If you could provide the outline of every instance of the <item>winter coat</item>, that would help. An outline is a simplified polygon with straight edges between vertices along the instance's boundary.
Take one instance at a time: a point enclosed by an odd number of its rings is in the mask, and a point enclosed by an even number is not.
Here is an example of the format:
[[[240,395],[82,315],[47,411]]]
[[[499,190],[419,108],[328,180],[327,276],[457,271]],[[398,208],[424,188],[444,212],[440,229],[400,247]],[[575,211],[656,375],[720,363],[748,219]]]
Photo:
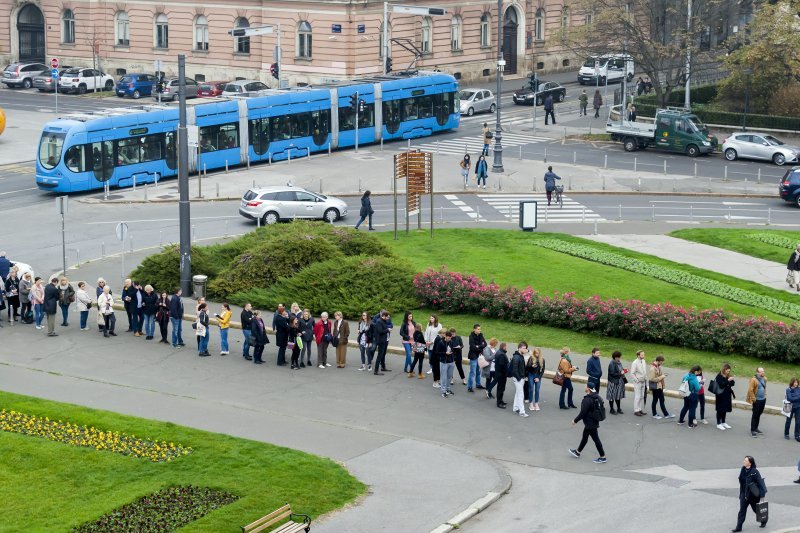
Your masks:
[[[544,109],[547,111],[552,111],[553,109],[553,99],[552,95],[548,95],[545,100],[544,105]]]
[[[759,381],[756,377],[752,377],[748,385],[748,390],[745,399],[746,403],[753,404],[756,400],[759,385]],[[764,383],[765,394],[766,396],[767,379],[763,377]]]
[[[84,289],[79,289],[76,293],[77,310],[80,312],[88,311],[88,306],[92,301],[91,299]]]
[[[415,329],[414,325],[409,327],[408,321],[404,321],[400,328],[400,336],[403,341],[410,341],[412,340]]]
[[[587,383],[592,389],[598,390],[600,385],[600,380],[602,376],[602,369],[600,359],[599,357],[589,356],[586,367],[586,372],[589,377]]]
[[[27,281],[23,278],[19,284],[19,288],[20,302],[24,304],[31,303],[30,294],[33,283]]]
[[[485,380],[489,377],[492,367],[491,363],[495,361],[496,354],[496,350],[493,350],[491,346],[487,346],[483,351],[483,355],[486,361],[490,364],[481,369],[481,375]]]
[[[182,319],[184,315],[184,306],[181,298],[175,295],[170,298],[169,306],[170,318],[178,319]]]
[[[310,315],[308,320],[306,320],[302,317],[298,319],[298,323],[301,334],[302,339],[305,343],[310,342],[314,339],[314,332],[315,320]]]
[[[469,336],[469,343],[468,360],[476,360],[481,353],[483,352],[487,345],[487,343],[482,333],[476,334],[473,331]]]
[[[338,339],[338,344],[346,346],[350,335],[349,322],[346,320],[342,319],[340,325],[338,320],[334,322],[333,327],[332,335]]]
[[[545,360],[543,356],[538,360],[532,355],[526,360],[526,374],[535,378],[541,379],[545,371]]]
[[[251,324],[251,333],[252,339],[254,344],[258,346],[263,346],[269,343],[264,324],[262,318],[253,318]]]
[[[250,331],[253,317],[253,312],[243,309],[240,315],[240,323],[243,331]]]
[[[599,92],[596,92],[593,98],[593,106],[596,110],[597,109],[601,108],[603,104],[603,100],[602,97]]]
[[[332,335],[332,325],[330,320],[322,321],[324,320],[320,319],[314,324],[313,329],[315,340],[318,345],[323,343],[323,335],[327,333]]]
[[[739,481],[740,491],[739,495],[740,499],[757,501],[766,496],[767,490],[765,483],[762,476],[755,466],[752,466],[748,469],[742,466],[738,479]],[[755,483],[759,489],[759,497],[755,498],[751,495],[748,487],[751,483]]]
[[[561,179],[560,177],[551,171],[547,171],[544,176],[545,188],[547,191],[551,191],[555,190],[555,181]]]
[[[564,357],[562,357],[559,363],[558,371],[562,373],[565,378],[571,378],[573,373],[578,369],[572,365],[569,360]]]
[[[523,356],[517,351],[515,351],[512,357],[510,368],[510,373],[512,378],[516,380],[522,380],[526,379],[525,360]]]
[[[59,292],[58,303],[62,305],[68,305],[75,301],[75,291],[71,285],[67,284],[67,285],[62,287],[61,285],[57,286]]]
[[[508,371],[509,361],[505,350],[498,349],[495,355],[495,378],[499,380],[502,379],[507,379],[508,375]]]
[[[371,200],[369,196],[361,197],[361,206],[359,216],[365,217],[374,213],[374,211],[371,205]]]
[[[733,388],[735,381],[730,381],[721,374],[717,374],[715,380],[721,392],[716,395],[715,411],[725,413],[732,412],[732,397],[734,396]]]
[[[106,315],[110,315],[114,313],[113,305],[114,305],[113,297],[110,293],[108,294],[102,293],[98,299],[98,310],[99,314]]]
[[[624,375],[622,362],[613,360],[609,362],[608,369],[608,378],[609,385],[612,383],[622,383]]]
[[[143,309],[143,314],[148,316],[156,314],[158,310],[158,301],[159,297],[155,291],[151,291],[149,295],[146,291],[142,293]]]
[[[59,289],[51,283],[48,283],[44,289],[44,310],[46,314],[55,315],[57,312],[60,294]]]
[[[794,251],[789,258],[787,265],[788,270],[795,271],[800,270],[800,251]]]
[[[786,400],[791,402],[793,410],[800,409],[800,386],[793,389],[787,386],[786,393]]]
[[[476,176],[481,177],[488,176],[488,165],[485,159],[478,159],[475,166],[475,172]]]

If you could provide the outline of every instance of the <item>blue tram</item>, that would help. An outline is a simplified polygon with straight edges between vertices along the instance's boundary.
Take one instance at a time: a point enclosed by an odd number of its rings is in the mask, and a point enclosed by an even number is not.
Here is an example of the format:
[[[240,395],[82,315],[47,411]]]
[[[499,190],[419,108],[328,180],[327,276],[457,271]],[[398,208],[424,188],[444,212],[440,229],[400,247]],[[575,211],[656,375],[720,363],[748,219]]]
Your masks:
[[[450,75],[428,71],[360,79],[331,85],[264,91],[241,98],[200,103],[187,108],[187,125],[197,127],[197,148],[189,151],[189,171],[210,170],[236,165],[306,156],[311,153],[354,146],[356,113],[350,106],[350,97],[357,92],[366,107],[358,116],[358,144],[422,137],[459,126],[458,82]],[[177,175],[177,141],[178,107],[144,106],[136,109],[111,109],[96,113],[66,116],[46,124],[40,140],[36,162],[36,185],[43,190],[66,193],[102,188],[107,184],[112,187],[125,187]]]

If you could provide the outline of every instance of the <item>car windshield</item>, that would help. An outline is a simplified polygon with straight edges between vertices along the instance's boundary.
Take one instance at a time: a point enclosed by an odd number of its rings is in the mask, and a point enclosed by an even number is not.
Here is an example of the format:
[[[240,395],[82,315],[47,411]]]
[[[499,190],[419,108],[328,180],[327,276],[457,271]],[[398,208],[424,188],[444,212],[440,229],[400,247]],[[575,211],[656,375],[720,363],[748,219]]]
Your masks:
[[[66,134],[62,133],[45,132],[41,137],[39,151],[39,163],[46,169],[53,169],[60,161],[64,141]]]
[[[600,59],[598,58],[592,57],[588,59],[587,59],[583,65],[585,67],[592,68],[596,67],[595,66],[596,61],[599,62],[599,66],[604,67],[607,62],[607,59]]]
[[[226,85],[225,84],[224,92],[239,92],[240,90],[240,86],[236,84],[232,84],[230,83]]]
[[[785,144],[785,143],[774,137],[770,135],[765,135],[764,137],[765,139],[770,145],[775,146],[780,146]]]
[[[16,72],[18,65],[14,64],[9,64],[4,70],[4,71],[9,72]]]
[[[132,81],[132,80],[131,76],[124,76],[120,79],[119,83],[131,83]]]
[[[688,117],[688,121],[695,130],[700,133],[707,133],[707,129],[705,125],[699,118],[695,116]]]
[[[472,98],[472,96],[476,93],[473,91],[464,90],[459,92],[459,99],[462,100],[468,100]]]

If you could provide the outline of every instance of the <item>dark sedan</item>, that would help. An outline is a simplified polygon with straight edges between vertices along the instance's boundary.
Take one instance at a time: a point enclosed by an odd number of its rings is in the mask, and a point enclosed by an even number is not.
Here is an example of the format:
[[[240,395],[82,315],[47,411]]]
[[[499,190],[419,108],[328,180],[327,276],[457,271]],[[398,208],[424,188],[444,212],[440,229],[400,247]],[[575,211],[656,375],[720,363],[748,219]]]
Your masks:
[[[538,86],[539,90],[534,94],[533,89],[529,86],[525,86],[515,92],[513,96],[513,100],[515,104],[524,105],[533,105],[535,99],[537,105],[543,105],[544,102],[548,95],[553,95],[553,102],[563,102],[566,95],[566,88],[555,82],[540,81]]]

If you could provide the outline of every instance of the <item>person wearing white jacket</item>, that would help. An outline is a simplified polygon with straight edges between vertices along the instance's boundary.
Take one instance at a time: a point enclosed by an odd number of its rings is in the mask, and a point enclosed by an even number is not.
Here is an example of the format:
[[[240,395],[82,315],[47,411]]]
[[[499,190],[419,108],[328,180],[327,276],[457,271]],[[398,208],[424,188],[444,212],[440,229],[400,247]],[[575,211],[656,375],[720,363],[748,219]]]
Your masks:
[[[88,330],[87,321],[92,301],[85,289],[85,282],[82,281],[77,284],[78,289],[76,293],[76,303],[80,316],[80,329],[84,331]]]
[[[114,302],[108,286],[104,286],[102,294],[98,298],[98,311],[103,315],[104,323],[104,337],[116,336],[114,329],[116,320],[115,318],[113,306]]]
[[[426,374],[431,374],[432,372],[433,364],[430,362],[433,351],[433,343],[439,335],[439,331],[445,327],[438,322],[438,317],[432,314],[429,318],[429,322],[426,328],[424,335],[425,340],[428,351],[430,367]],[[433,386],[437,387],[436,381]]]
[[[631,377],[633,381],[634,393],[634,414],[637,416],[644,416],[644,410],[646,406],[647,378],[647,365],[645,359],[645,355],[643,349],[636,352],[636,358],[633,362],[631,368]]]

